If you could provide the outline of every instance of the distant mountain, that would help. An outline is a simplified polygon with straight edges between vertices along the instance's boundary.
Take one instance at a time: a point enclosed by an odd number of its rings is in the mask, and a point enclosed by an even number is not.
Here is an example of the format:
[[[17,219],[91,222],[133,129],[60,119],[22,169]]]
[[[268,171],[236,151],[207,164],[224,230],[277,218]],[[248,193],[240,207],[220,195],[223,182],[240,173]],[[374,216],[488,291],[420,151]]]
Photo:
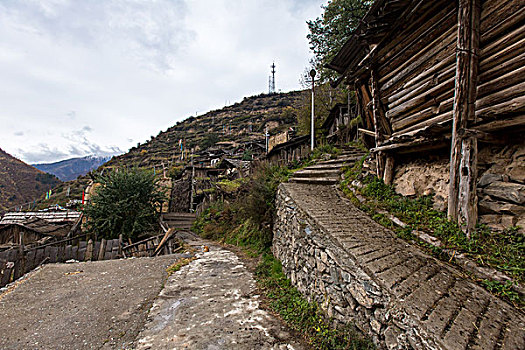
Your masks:
[[[86,175],[88,172],[97,168],[111,159],[111,156],[102,157],[96,156],[85,156],[87,157],[74,158],[52,163],[33,164],[33,166],[40,170],[57,176],[60,180],[65,181],[73,180],[80,176]]]
[[[45,192],[59,184],[61,181],[53,175],[48,174],[33,167],[12,156],[1,149],[0,150],[0,211],[4,211],[13,207],[31,202],[36,199],[42,196]]]

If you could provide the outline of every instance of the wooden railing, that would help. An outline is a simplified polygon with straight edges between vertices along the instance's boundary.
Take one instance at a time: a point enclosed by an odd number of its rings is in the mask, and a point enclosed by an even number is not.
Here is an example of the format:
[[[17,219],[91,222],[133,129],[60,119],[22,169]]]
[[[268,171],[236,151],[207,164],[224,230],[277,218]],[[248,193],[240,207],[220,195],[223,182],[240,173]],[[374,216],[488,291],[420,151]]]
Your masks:
[[[148,238],[132,244],[124,245],[121,237],[117,239],[96,241],[90,240],[86,241],[80,239],[87,237],[84,235],[32,247],[19,246],[0,252],[0,288],[16,280],[26,273],[45,263],[62,263],[70,260],[83,261],[97,261],[131,257],[144,257],[175,253],[182,249],[175,236],[176,230],[170,229],[163,234]],[[74,241],[77,244],[66,244]]]

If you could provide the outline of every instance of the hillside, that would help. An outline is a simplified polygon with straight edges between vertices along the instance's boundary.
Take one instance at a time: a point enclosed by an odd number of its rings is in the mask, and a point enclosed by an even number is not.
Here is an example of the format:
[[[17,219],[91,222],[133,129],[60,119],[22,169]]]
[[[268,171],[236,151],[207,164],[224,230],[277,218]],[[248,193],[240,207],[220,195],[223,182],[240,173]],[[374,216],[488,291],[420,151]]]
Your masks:
[[[88,172],[97,168],[112,158],[110,157],[87,156],[83,157],[73,158],[57,162],[51,163],[31,164],[36,168],[40,170],[54,175],[63,181],[68,181],[73,180],[80,176],[86,175]]]
[[[44,193],[55,186],[60,183],[59,179],[52,175],[39,170],[19,160],[0,149],[0,211],[4,211],[9,208],[33,201],[39,197]]]
[[[232,142],[236,144],[253,141],[265,145],[264,133],[267,125],[270,134],[274,134],[296,124],[296,109],[301,101],[303,91],[294,91],[289,93],[273,94],[263,94],[256,96],[246,97],[243,101],[219,110],[211,111],[201,116],[188,118],[160,133],[156,137],[152,136],[148,142],[133,148],[127,153],[112,159],[106,165],[111,166],[124,165],[128,166],[135,165],[142,167],[150,167],[169,161],[176,160],[180,155],[179,140],[183,138],[186,150],[193,148],[196,153],[213,146],[218,142]]]
[[[147,168],[166,166],[183,165],[187,160],[180,161],[181,152],[179,142],[182,138],[186,150],[194,149],[195,155],[195,162],[199,160],[199,153],[203,154],[208,149],[225,147],[220,143],[227,143],[229,148],[251,142],[264,146],[265,142],[264,135],[266,127],[272,135],[297,124],[296,112],[298,107],[304,100],[305,91],[294,91],[289,93],[265,94],[244,98],[241,102],[205,114],[197,117],[190,117],[161,132],[146,142],[130,149],[127,153],[114,157],[98,169],[126,166],[130,167],[135,166]],[[57,203],[63,205],[70,199],[81,199],[83,191],[90,182],[89,176],[82,176],[75,180],[62,183],[53,190],[53,196],[50,200],[42,202],[42,206]]]

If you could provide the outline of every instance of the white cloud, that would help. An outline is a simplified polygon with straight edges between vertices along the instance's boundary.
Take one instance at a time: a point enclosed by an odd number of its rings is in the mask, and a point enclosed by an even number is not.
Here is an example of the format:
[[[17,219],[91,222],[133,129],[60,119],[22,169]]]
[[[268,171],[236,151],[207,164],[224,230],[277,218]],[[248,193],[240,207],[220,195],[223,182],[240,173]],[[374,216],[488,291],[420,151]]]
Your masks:
[[[277,88],[286,91],[300,88],[298,83],[299,77],[310,56],[306,39],[307,29],[304,21],[320,15],[321,0],[249,0],[243,1],[209,0],[154,0],[150,1],[88,0],[34,0],[29,2],[0,2],[0,118],[0,147],[26,161],[49,161],[96,152],[109,152],[125,150],[192,114],[222,107],[226,101],[239,101],[245,96],[267,91],[269,65],[275,60],[277,67]]]

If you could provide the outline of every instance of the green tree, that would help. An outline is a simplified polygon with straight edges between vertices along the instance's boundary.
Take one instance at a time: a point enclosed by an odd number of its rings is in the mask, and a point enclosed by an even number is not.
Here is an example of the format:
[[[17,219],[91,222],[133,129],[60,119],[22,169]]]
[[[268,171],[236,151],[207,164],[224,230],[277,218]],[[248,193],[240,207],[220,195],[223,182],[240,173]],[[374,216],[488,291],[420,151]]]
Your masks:
[[[316,137],[318,137],[321,131],[321,126],[327,117],[333,106],[337,103],[347,103],[348,93],[343,87],[333,88],[327,83],[326,83],[315,86],[315,123]],[[298,135],[310,135],[311,111],[311,93],[309,90],[307,94],[303,94],[296,111],[297,115]]]
[[[97,178],[97,182],[102,184],[97,188],[89,203],[84,210],[84,214],[89,218],[86,224],[87,233],[95,234],[99,237],[111,239],[118,238],[120,234],[127,238],[134,239],[147,232],[155,232],[158,228],[158,220],[160,213],[156,210],[166,198],[159,188],[152,171],[134,169],[130,170],[120,169]]]
[[[312,64],[320,73],[321,80],[325,81],[333,76],[334,73],[329,70],[324,68],[325,64],[329,63],[349,38],[352,33],[357,27],[373,1],[367,0],[330,0],[326,6],[322,6],[324,11],[321,16],[314,20],[306,21],[310,32],[307,36],[310,43],[310,48],[313,52],[315,57]]]

